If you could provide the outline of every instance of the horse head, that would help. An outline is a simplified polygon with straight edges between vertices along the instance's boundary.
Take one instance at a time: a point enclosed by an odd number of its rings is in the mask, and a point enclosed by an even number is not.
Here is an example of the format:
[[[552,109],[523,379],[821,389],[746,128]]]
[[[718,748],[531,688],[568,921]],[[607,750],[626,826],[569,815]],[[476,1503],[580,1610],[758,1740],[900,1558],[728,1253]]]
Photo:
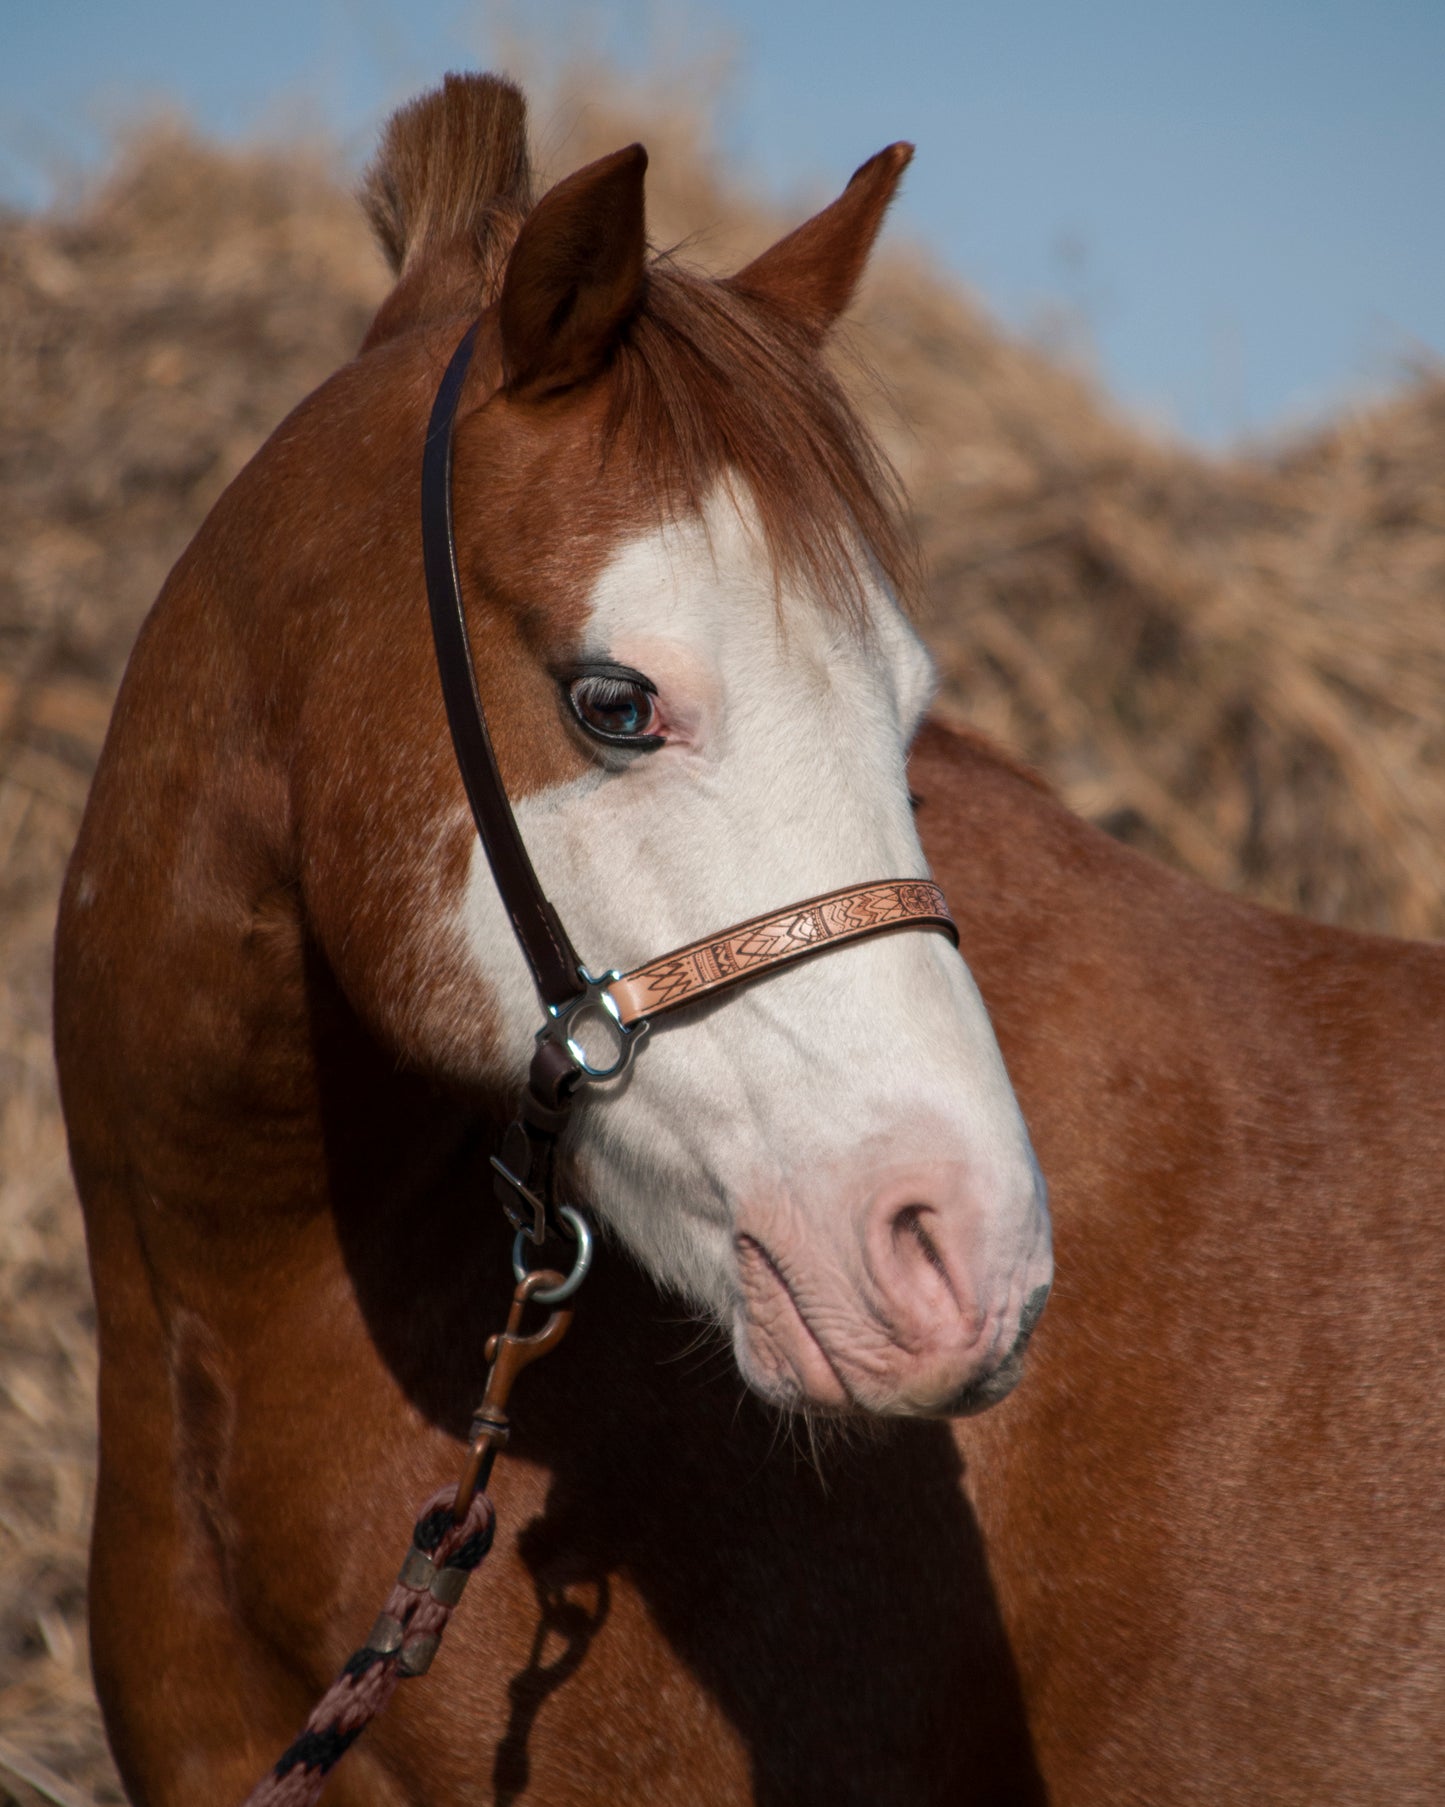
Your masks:
[[[910,546],[888,474],[824,360],[824,340],[851,296],[911,151],[897,144],[863,165],[839,199],[728,280],[711,281],[647,252],[642,147],[603,157],[533,202],[520,96],[504,82],[456,78],[394,119],[368,187],[371,210],[398,277],[358,357],[281,431],[269,519],[311,600],[284,653],[303,688],[291,773],[301,892],[310,930],[356,1008],[401,1060],[493,1100],[520,1088],[541,1009],[468,813],[448,739],[426,627],[416,521],[417,475],[430,395],[458,337],[477,319],[476,351],[457,415],[452,488],[459,573],[496,757],[536,871],[587,966],[623,969],[727,925],[836,887],[928,873],[909,806],[907,750],[932,694],[931,664],[904,611]],[[568,1136],[568,1181],[654,1276],[729,1327],[742,1374],[774,1401],[883,1413],[975,1410],[1008,1392],[1052,1274],[1045,1190],[982,1002],[961,956],[940,934],[905,931],[826,954],[658,1025],[625,1075],[583,1098]],[[284,501],[287,463],[330,472],[329,505],[305,521]]]

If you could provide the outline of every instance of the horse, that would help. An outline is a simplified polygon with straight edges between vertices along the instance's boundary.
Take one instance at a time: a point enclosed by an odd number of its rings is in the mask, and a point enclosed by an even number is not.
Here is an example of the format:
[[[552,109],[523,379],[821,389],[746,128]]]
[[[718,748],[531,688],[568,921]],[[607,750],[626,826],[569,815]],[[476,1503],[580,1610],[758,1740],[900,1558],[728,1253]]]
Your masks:
[[[606,1244],[562,1351],[526,1374],[517,1430],[490,1483],[499,1532],[428,1678],[410,1682],[329,1781],[336,1807],[459,1801],[797,1803],[1421,1802],[1437,1799],[1445,1742],[1445,1538],[1440,1537],[1442,1257],[1433,1187],[1445,1161],[1445,952],[1301,922],[1222,896],[1108,839],[992,745],[929,721],[930,666],[903,608],[915,580],[899,495],[824,360],[910,154],[898,144],[864,165],[838,199],[729,279],[709,281],[646,249],[643,150],[629,146],[533,198],[522,96],[497,77],[455,77],[393,118],[365,197],[397,278],[358,355],[296,410],[229,488],[170,577],[136,644],[66,880],[56,952],[56,1056],[95,1284],[102,1380],[91,1612],[95,1681],[121,1776],[138,1807],[243,1799],[367,1629],[418,1501],[454,1475],[512,1275],[491,1173],[541,1010],[468,816],[428,640],[416,491],[432,395],[459,339],[478,323],[455,432],[456,554],[496,756],[537,872],[588,959],[628,962],[827,887],[935,876],[960,938],[910,929],[831,951],[656,1025],[625,1075],[580,1097],[563,1149],[566,1187],[593,1207]]]

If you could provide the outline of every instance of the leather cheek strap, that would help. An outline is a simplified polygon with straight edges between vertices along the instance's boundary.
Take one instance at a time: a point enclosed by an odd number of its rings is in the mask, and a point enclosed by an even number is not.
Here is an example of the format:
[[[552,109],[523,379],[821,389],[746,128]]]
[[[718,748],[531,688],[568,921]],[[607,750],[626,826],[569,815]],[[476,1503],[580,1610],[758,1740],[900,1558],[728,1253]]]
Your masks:
[[[958,945],[957,930],[940,887],[927,880],[890,880],[843,888],[750,920],[669,953],[617,979],[606,988],[624,1026],[657,1017],[821,952],[896,928],[931,927],[946,933]]]
[[[424,570],[440,685],[457,763],[480,838],[516,938],[531,969],[538,992],[547,1006],[560,1006],[578,991],[578,958],[565,929],[537,879],[502,782],[479,693],[458,569],[451,494],[454,424],[478,332],[475,322],[456,347],[435,397],[423,453],[421,515]]]

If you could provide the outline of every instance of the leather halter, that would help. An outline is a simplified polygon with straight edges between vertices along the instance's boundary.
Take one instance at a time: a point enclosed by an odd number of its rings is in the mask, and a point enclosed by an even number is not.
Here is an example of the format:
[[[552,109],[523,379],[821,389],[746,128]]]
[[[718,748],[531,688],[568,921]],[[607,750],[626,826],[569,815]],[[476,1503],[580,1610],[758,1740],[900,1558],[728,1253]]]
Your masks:
[[[957,931],[941,890],[929,880],[895,879],[842,888],[760,916],[671,952],[627,974],[587,972],[536,875],[502,782],[478,689],[459,576],[452,511],[452,458],[455,418],[481,322],[474,322],[456,347],[435,396],[423,454],[421,497],[424,568],[438,669],[454,750],[480,839],[518,943],[529,964],[545,1013],[517,1117],[507,1132],[500,1158],[493,1157],[498,1197],[514,1226],[540,1244],[555,1222],[555,1155],[574,1092],[583,1083],[610,1078],[624,1070],[640,1038],[658,1017],[834,947],[900,928],[940,929],[957,943]],[[589,1014],[608,1023],[616,1058],[598,1065],[579,1039],[580,1022]]]

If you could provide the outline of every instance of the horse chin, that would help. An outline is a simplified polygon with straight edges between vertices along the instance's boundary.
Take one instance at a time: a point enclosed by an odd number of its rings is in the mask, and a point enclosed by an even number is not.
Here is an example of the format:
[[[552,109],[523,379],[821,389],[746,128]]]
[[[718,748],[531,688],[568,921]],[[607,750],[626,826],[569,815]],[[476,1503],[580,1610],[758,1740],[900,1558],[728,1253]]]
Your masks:
[[[783,1331],[777,1322],[760,1322],[747,1311],[739,1310],[734,1317],[733,1346],[739,1371],[750,1388],[769,1403],[786,1409],[848,1414],[861,1409],[848,1386],[803,1317],[793,1310],[794,1323]]]
[[[819,1346],[820,1366],[758,1346],[741,1320],[734,1328],[734,1350],[739,1372],[750,1389],[770,1405],[788,1412],[841,1419],[923,1418],[948,1420],[979,1415],[1008,1397],[1024,1375],[1022,1351],[1013,1352],[991,1372],[970,1379],[950,1394],[930,1401],[874,1385],[853,1389],[830,1364]]]
[[[982,1349],[925,1361],[889,1340],[878,1325],[860,1323],[831,1337],[822,1334],[799,1304],[792,1287],[762,1246],[740,1237],[740,1256],[753,1273],[733,1314],[733,1348],[739,1371],[750,1388],[775,1407],[815,1414],[880,1418],[907,1417],[949,1419],[976,1415],[1007,1398],[1023,1376],[1025,1351],[1048,1294],[1047,1284],[1034,1288],[1020,1312],[1017,1333],[1001,1357]]]
[[[989,1374],[970,1380],[950,1398],[925,1415],[943,1418],[973,1417],[1001,1402],[1010,1395],[1023,1377],[1025,1348],[1027,1337],[1026,1331],[1004,1361]]]

